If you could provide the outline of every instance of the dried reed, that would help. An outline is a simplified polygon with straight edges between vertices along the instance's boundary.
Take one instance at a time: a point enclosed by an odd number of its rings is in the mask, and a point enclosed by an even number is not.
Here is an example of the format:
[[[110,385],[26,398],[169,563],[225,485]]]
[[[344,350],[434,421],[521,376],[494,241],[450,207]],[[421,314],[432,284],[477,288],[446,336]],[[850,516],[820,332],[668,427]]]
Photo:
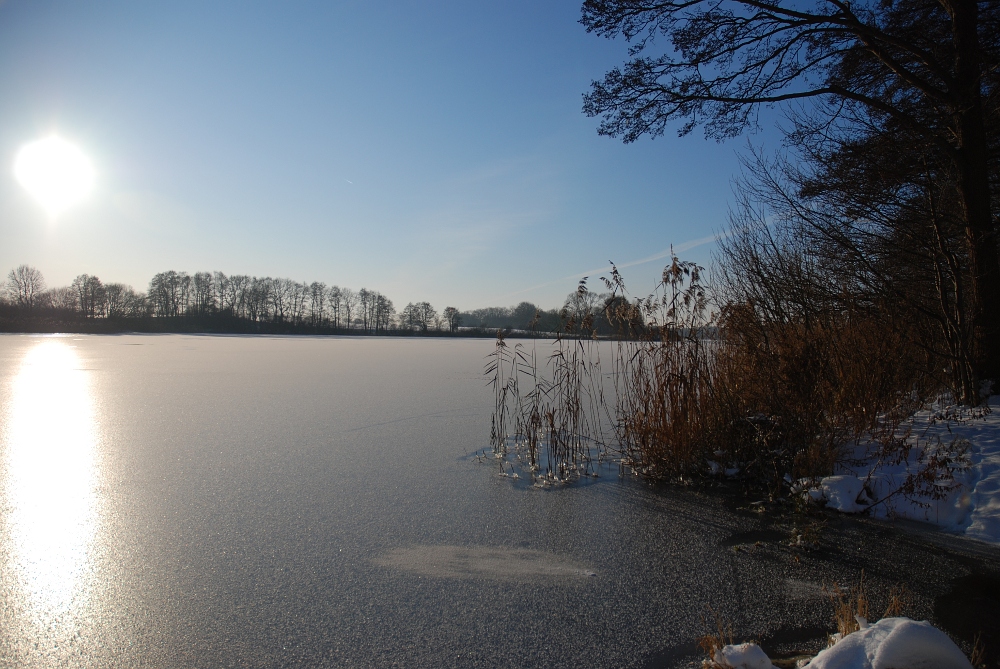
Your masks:
[[[717,316],[710,309],[701,267],[673,256],[654,292],[643,298],[632,298],[615,266],[606,280],[602,318],[617,331],[611,343],[598,338],[591,313],[579,322],[568,316],[551,355],[540,361],[534,344],[510,346],[501,332],[486,370],[496,394],[490,441],[496,458],[512,457],[531,472],[535,482],[563,482],[594,473],[594,463],[613,458],[622,468],[650,478],[685,478],[720,471],[735,473],[750,486],[767,490],[774,499],[787,494],[789,478],[828,475],[851,455],[859,462],[897,463],[909,457],[913,442],[906,420],[931,392],[910,372],[917,367],[900,328],[882,328],[860,312],[770,316],[751,304],[726,303]],[[913,497],[948,493],[952,471],[964,465],[959,450],[950,445],[928,450],[917,471],[892,493]],[[577,288],[581,303],[589,296],[585,279]],[[856,447],[861,441],[872,445],[861,454]]]
[[[702,669],[724,669],[725,665],[720,664],[717,660],[720,651],[727,645],[733,644],[733,630],[731,622],[724,618],[710,606],[706,606],[714,621],[715,630],[704,635],[698,639],[698,647],[707,656],[702,662]],[[701,619],[703,627],[710,627],[703,615]]]
[[[831,637],[830,645],[836,642],[836,640],[861,629],[862,625],[866,625],[869,614],[869,602],[862,572],[860,582],[845,593],[835,581],[830,588],[824,587],[824,591],[834,607],[834,619],[837,630],[837,636]]]

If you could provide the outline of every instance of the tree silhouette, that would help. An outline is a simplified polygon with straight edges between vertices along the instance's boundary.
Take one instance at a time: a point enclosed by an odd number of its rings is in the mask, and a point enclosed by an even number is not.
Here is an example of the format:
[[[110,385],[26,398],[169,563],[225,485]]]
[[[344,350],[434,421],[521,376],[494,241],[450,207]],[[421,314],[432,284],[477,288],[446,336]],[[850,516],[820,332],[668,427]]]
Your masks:
[[[23,264],[8,272],[7,289],[18,305],[29,310],[33,308],[39,296],[45,289],[45,283],[41,272],[36,268]]]
[[[839,121],[898,127],[935,145],[955,171],[971,280],[970,310],[975,342],[976,371],[980,377],[1000,378],[1000,259],[997,248],[997,226],[991,200],[989,146],[995,144],[988,128],[995,127],[998,67],[1000,63],[1000,3],[988,0],[820,0],[811,6],[792,0],[670,0],[641,3],[636,0],[585,0],[581,21],[589,31],[611,38],[620,36],[632,42],[628,64],[608,72],[584,97],[584,112],[603,118],[598,132],[631,142],[643,135],[660,136],[670,124],[680,120],[681,135],[703,123],[708,137],[733,137],[755,124],[760,106],[796,100],[826,101],[840,109]],[[669,43],[661,49],[656,44],[661,37]]]

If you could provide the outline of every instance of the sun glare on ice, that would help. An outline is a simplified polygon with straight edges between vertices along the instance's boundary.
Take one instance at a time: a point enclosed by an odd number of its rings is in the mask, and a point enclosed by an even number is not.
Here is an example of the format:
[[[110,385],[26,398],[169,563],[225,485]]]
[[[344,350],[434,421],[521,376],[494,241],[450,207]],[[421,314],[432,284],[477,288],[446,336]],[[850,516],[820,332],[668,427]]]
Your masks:
[[[47,138],[35,141],[24,146],[17,156],[14,169],[17,180],[43,206],[50,216],[54,217],[83,200],[93,188],[95,172],[88,158],[73,144],[53,135]]]

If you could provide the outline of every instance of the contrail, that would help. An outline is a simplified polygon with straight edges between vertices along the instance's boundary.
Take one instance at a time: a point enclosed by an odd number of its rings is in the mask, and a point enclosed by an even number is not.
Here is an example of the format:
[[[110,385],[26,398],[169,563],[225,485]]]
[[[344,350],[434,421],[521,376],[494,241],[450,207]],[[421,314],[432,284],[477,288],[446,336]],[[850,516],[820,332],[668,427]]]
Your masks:
[[[640,265],[670,256],[671,252],[678,254],[700,246],[724,239],[730,235],[732,231],[727,231],[722,233],[695,239],[679,244],[653,255],[624,263],[614,265],[620,269]],[[579,279],[610,271],[613,265],[609,265],[579,273],[562,277],[539,284],[511,293],[500,296],[494,299],[506,299],[557,283]]]

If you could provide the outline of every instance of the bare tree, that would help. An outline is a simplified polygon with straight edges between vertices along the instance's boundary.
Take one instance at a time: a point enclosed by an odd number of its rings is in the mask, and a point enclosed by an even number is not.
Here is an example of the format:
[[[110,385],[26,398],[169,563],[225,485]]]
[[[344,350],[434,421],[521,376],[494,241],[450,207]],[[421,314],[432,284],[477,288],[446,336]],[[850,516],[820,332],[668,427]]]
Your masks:
[[[36,268],[23,264],[8,272],[7,289],[17,304],[29,310],[35,308],[37,298],[45,289],[45,283],[41,272]]]
[[[310,324],[315,327],[319,327],[323,325],[326,319],[326,308],[327,292],[325,284],[321,282],[314,282],[309,285],[309,306]]]
[[[305,319],[307,304],[309,297],[310,290],[308,284],[297,282],[292,280],[288,280],[289,300],[289,317],[292,323],[299,326]]]
[[[112,283],[104,285],[107,318],[137,318],[146,315],[146,303],[145,296],[135,291],[132,287],[119,283]]]
[[[997,250],[997,227],[990,189],[990,129],[996,122],[996,96],[1000,69],[1000,3],[980,0],[819,0],[811,6],[792,0],[662,0],[645,4],[629,0],[585,0],[581,21],[589,31],[611,38],[622,36],[633,43],[630,62],[607,73],[585,97],[584,112],[603,118],[598,132],[631,142],[643,135],[661,135],[671,122],[681,120],[681,134],[704,122],[707,135],[719,138],[733,136],[754,124],[759,106],[798,100],[828,101],[844,124],[858,118],[882,128],[898,127],[936,147],[953,168],[971,277],[969,302],[975,340],[976,377],[1000,378],[1000,257]],[[656,51],[658,38],[665,38],[669,45]]]
[[[105,284],[105,292],[108,318],[121,318],[125,313],[126,291],[130,289],[123,284],[117,283]]]
[[[457,308],[449,306],[443,312],[444,321],[447,323],[450,332],[455,333],[461,322],[461,318],[459,310]]]
[[[211,272],[197,272],[192,279],[192,307],[195,313],[202,315],[214,312],[216,308],[215,295],[215,288],[213,282],[213,276]]]
[[[76,277],[71,286],[75,294],[80,312],[88,318],[97,318],[105,315],[106,297],[104,286],[98,277],[84,274]]]
[[[414,330],[420,328],[420,317],[418,308],[412,303],[408,303],[401,311],[399,315],[399,324],[401,329]]]
[[[421,330],[425,332],[437,322],[437,312],[427,301],[416,304],[416,307],[418,315],[418,323]]]
[[[154,315],[162,317],[171,317],[180,315],[182,307],[182,277],[187,276],[172,270],[154,275],[149,284],[148,297],[152,305]]]
[[[77,299],[75,291],[70,286],[51,289],[45,293],[45,301],[55,309],[69,311],[76,311],[78,307]]]
[[[231,275],[225,284],[224,293],[223,309],[228,311],[235,316],[241,318],[248,318],[247,314],[248,292],[252,284],[252,278],[246,275]]]
[[[339,286],[333,285],[328,289],[327,298],[328,308],[332,322],[334,328],[339,328],[341,324],[342,291]]]
[[[355,313],[359,299],[357,295],[352,289],[344,287],[340,292],[340,303],[343,314],[345,326],[350,329],[353,325]]]
[[[269,320],[269,314],[270,294],[272,282],[270,278],[264,278],[252,277],[247,290],[247,298],[246,302],[247,316],[251,321],[258,322]]]
[[[272,317],[275,322],[282,323],[288,318],[292,309],[293,291],[293,282],[289,279],[279,279],[269,279],[269,304],[272,311]]]
[[[372,293],[373,299],[371,300],[373,307],[372,321],[376,332],[389,330],[393,328],[395,313],[392,301],[379,292]]]
[[[177,274],[178,284],[178,308],[179,314],[187,314],[190,312],[194,294],[192,277],[184,271]]]
[[[357,319],[358,305],[359,299],[358,294],[349,288],[340,288],[340,302],[344,311],[344,321],[349,329],[354,327],[354,323]]]
[[[227,294],[229,290],[230,279],[223,272],[215,271],[212,277],[213,302],[217,311],[224,312],[231,311],[231,307],[227,303]]]
[[[375,307],[374,292],[362,287],[358,292],[358,300],[363,330],[367,332],[374,319],[374,309]]]

